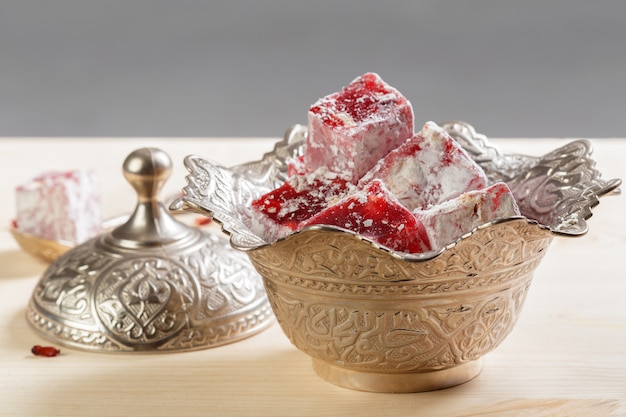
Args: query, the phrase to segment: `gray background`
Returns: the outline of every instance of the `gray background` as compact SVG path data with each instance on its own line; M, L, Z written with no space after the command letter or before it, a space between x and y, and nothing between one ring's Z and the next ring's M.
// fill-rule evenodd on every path
M626 90L626 1L445 1L327 1L242 1L143 0L63 1L0 0L0 136L279 136L293 123L305 123L308 106L320 97L337 90L363 72L375 71L413 102L417 126L427 120L463 119L491 137L595 137L626 136L623 126Z

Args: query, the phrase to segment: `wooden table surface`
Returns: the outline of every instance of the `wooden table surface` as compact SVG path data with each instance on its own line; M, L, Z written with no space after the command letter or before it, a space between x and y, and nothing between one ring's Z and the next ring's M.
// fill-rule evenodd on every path
M180 191L184 183L183 156L197 154L231 165L259 158L265 152L271 150L276 138L71 138L0 138L0 323L0 416L395 416L626 416L626 197L617 195L603 198L589 221L590 231L581 238L556 238L536 273L521 316L511 335L485 358L485 368L479 377L465 384L445 390L412 394L379 394L354 391L328 384L313 373L310 359L291 345L276 324L258 335L230 345L193 352L150 355L89 353L65 347L57 358L34 357L29 351L34 344L51 344L33 333L25 318L26 305L37 281L47 266L19 250L8 230L14 214L14 186L49 169L94 168L101 179L105 213L111 216L133 210L136 196L121 174L121 163L131 151L148 145L166 150L174 161L174 172L163 193ZM626 178L626 139L593 139L596 163L604 178ZM570 141L566 139L495 139L491 140L507 151L539 155Z

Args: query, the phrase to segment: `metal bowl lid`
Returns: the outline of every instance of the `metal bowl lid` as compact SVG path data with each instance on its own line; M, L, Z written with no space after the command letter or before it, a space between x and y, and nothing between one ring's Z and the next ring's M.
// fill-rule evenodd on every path
M261 279L244 253L233 250L225 237L205 232L175 220L158 198L158 193L171 174L173 164L166 153L156 148L143 148L130 153L123 165L124 176L137 192L137 204L133 213L125 223L68 251L49 266L34 289L27 311L28 322L39 334L57 343L92 351L111 352L166 352L202 349L230 343L250 336L268 327L274 320Z

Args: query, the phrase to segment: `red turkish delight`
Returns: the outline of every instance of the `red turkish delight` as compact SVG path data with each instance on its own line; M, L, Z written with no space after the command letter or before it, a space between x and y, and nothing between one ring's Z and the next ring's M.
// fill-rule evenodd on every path
M342 90L321 99L311 106L308 113L308 133L304 158L304 164L309 173L325 165L329 170L340 174L350 181L355 182L364 174L381 158L408 138L413 134L413 112L410 102L398 91L384 82L376 73L366 73L353 81Z
M288 162L288 182L253 202L252 230L269 243L309 226L320 225L334 226L351 231L390 249L405 253L421 253L442 248L484 223L520 215L514 197L506 184L500 183L490 186L483 170L447 132L433 122L427 122L419 133L413 134L413 115L410 103L396 90L384 83L376 74L368 73L356 79L342 90L321 99L308 110L308 134L303 154Z
M428 251L432 248L429 239L423 224L390 193L381 181L374 180L362 189L349 195L304 222L301 226L322 225L328 225L335 226L350 230L366 238L399 252L418 253Z
M480 225L499 219L510 217L521 216L515 200L508 186L501 182L480 190L470 191L450 200L446 201L426 210L415 210L414 213L418 220L422 222L428 232L433 248L441 248L457 240L466 233L470 232Z
M329 200L337 199L347 193L349 184L346 180L324 168L320 168L316 172L306 175L294 175L280 187L267 193L251 203L254 211L252 230L267 240L272 241L289 234L298 229L300 224L327 207Z
M416 134L392 151L378 163L360 180L360 184L364 184L375 178L382 180L393 194L410 210L427 208L449 199L454 198L467 191L483 188L487 185L487 179L483 170L477 165L460 145L455 141L440 127L432 122L427 122L420 132Z
M18 231L51 240L60 240L75 244L81 243L92 237L99 232L102 224L101 201L97 178L93 171L81 170L73 170L65 172L50 172L43 174L16 188L16 224Z

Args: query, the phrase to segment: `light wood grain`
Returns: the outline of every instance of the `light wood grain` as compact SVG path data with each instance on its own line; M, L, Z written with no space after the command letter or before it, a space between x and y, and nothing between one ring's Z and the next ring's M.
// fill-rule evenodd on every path
M522 416L537 417L565 416L574 417L608 417L615 416L618 406L617 401L597 400L546 399L535 399L531 400L518 400L504 401L493 404L482 406L480 411L474 412L470 411L469 414L463 414L464 417L518 417Z
M347 390L322 381L313 372L310 359L291 345L276 325L258 335L234 344L196 352L154 355L123 355L88 353L63 347L61 356L43 359L29 354L33 344L48 344L29 328L24 316L30 294L46 266L18 250L6 228L0 226L0 416L380 416L626 416L626 247L626 198L620 196L603 198L589 222L591 231L581 239L556 238L538 269L516 328L503 344L486 356L484 372L475 380L452 389L416 394L376 394ZM166 192L179 190L184 181L183 157L194 152L229 165L255 159L273 147L274 139L140 139L0 139L0 225L8 225L13 213L13 186L47 168L94 167L101 173L106 212L111 215L132 210L135 196L120 174L122 161L130 151L145 145L162 147L172 156L176 166ZM626 139L593 140L598 167L606 178L625 177ZM496 141L501 146L520 153L539 154L565 143L565 139L502 140Z

